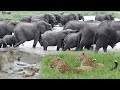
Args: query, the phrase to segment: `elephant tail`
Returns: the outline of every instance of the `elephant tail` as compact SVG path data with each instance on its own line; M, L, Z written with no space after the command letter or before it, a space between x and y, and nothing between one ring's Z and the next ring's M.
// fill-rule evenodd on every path
M114 67L113 65L112 69L109 70L113 70L117 68L118 67L118 63L115 59L114 63Z

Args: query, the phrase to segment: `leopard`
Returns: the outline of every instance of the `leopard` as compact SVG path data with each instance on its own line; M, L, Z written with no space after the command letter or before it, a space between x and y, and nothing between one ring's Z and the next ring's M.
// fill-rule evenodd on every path
M55 68L56 69L60 72L62 73L69 72L71 71L71 67L66 61L59 57L54 57L53 60L52 58L48 64L51 68Z
M79 61L81 61L80 67L81 66L85 66L98 67L104 67L105 65L101 63L97 63L96 61L98 60L94 59L91 59L88 54L87 54L83 52L81 52L76 59Z
M88 66L72 67L66 62L65 63L65 59L64 61L63 59L59 57L54 57L56 58L51 59L48 65L52 68L54 68L58 70L59 72L63 73L68 72L73 73L71 72L75 73L79 73L83 71L88 71L92 70L92 67Z

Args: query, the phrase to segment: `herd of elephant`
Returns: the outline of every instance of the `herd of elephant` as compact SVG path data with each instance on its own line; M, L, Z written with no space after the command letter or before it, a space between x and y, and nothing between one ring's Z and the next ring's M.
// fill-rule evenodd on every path
M33 48L35 48L38 41L39 41L40 45L43 46L44 50L47 50L47 47L50 46L57 46L57 52L61 47L63 51L64 51L68 49L69 50L72 48L76 47L75 51L76 50L81 50L84 48L90 50L94 44L96 45L95 50L96 52L100 51L98 50L103 47L104 52L107 52L107 48L109 44L113 49L114 45L120 41L120 21L115 21L115 20L112 14L98 14L95 16L95 20L92 20L84 21L84 16L81 14L72 14L61 12L62 13L46 14L42 14L30 16L25 16L21 17L19 21L15 21L7 18L6 19L1 18L0 21L0 49L1 47L5 48L8 45L15 47L17 47L21 44L22 44L26 41L34 40L33 44ZM57 32L52 28L56 25L60 25L58 26L63 27L63 30L61 31L57 31Z

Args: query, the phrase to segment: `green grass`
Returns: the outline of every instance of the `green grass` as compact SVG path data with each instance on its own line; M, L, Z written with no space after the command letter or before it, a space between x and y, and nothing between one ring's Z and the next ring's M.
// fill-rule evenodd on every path
M1 11L0 13L0 17L3 18L10 18L14 20L19 20L22 16L26 16L29 15L27 16L34 15L45 13L57 13L61 12L70 13L82 14L82 15L86 16L90 15L89 16L98 14L102 13L100 14L107 13L112 13L115 18L120 18L120 13L117 12L119 11L12 11L12 14L8 15L2 15Z
M49 61L54 57L60 57L64 59L68 64L70 64L71 67L78 67L80 64L80 62L76 61L76 57L79 53L79 51L69 51L61 52L63 51L59 52L53 55L47 55L44 57L43 58L42 62L40 63L41 65L41 74L39 78L42 79L119 79L120 77L120 69L119 65L118 68L112 71L109 70L112 68L112 67L114 60L117 60L119 64L120 62L120 52L108 52L110 53L99 52L98 54L94 52L88 51L84 51L93 59L97 59L97 62L102 63L106 66L103 68L94 68L92 71L86 72L85 71L80 73L75 73L77 74L73 73L67 72L63 74L59 72L55 69L50 68L48 65Z

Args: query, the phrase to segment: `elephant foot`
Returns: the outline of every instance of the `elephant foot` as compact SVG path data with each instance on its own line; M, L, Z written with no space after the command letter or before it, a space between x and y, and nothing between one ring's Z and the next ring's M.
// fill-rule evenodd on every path
M34 45L33 48L36 48Z

